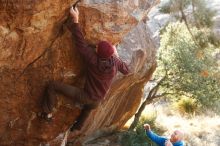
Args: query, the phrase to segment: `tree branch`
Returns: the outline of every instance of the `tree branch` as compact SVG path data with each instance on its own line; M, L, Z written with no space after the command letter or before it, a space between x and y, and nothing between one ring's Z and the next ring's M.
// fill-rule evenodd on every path
M199 47L201 47L197 41L196 40L190 28L185 14L183 8L182 2L181 0L180 9L179 7L181 14L181 20L183 20L187 28L187 29L191 36L195 44Z
M139 120L142 113L145 108L146 105L151 103L155 98L159 98L156 96L154 95L156 95L158 91L160 86L165 79L166 79L167 75L167 69L165 74L164 77L161 78L157 83L150 91L144 102L143 102L135 115L134 119L132 123L129 128L129 130L133 130L136 126Z

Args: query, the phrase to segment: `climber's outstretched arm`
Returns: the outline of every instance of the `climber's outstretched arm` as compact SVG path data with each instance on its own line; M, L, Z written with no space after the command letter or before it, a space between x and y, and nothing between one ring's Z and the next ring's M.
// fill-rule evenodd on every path
M79 23L79 12L77 8L74 9L72 6L70 10L70 14L73 24L73 25L70 29L72 33L73 37L74 35L76 48L80 53L81 54L82 54L86 61L90 63L95 64L97 60L95 53L95 52L92 48L88 46L87 42L85 40L80 28Z

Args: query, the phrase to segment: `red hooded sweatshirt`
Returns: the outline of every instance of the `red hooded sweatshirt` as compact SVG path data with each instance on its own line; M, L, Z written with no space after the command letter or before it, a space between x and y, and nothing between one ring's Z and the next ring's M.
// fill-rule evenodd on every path
M119 71L125 75L127 75L129 72L128 66L120 59L113 54L111 57L107 58L99 58L97 54L94 50L93 48L89 47L84 38L78 23L73 23L73 27L71 27L71 31L73 36L75 39L76 48L84 58L87 64L87 68L86 79L84 87L84 91L89 95L91 99L98 100L103 100L105 96L109 89L112 82L114 76L116 75L117 71Z

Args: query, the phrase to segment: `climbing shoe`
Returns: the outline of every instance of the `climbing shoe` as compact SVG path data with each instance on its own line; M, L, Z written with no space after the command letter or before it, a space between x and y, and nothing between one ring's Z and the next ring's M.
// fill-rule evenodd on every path
M52 113L40 112L36 115L39 117L39 118L44 120L48 122L51 122L52 120Z

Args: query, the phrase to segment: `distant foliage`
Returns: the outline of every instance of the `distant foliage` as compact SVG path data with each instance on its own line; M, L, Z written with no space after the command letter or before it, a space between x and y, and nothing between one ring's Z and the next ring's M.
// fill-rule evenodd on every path
M159 76L167 72L167 76L166 80L162 83L162 92L168 92L172 95L178 98L183 95L189 97L193 97L199 101L205 107L218 107L217 103L219 103L220 99L220 71L218 62L215 58L215 53L220 49L210 42L210 34L211 34L209 29L199 29L195 27L192 27L191 30L197 42L193 39L186 26L182 23L177 22L175 23L171 23L167 26L165 30L161 36L161 45L159 51L158 61L160 69L158 67L157 73Z
M168 2L163 4L163 5L159 7L159 11L162 13L168 14L171 13L171 3L173 2L169 1Z
M173 103L175 110L176 108L179 112L180 113L183 115L191 115L189 116L196 115L194 114L199 112L200 105L201 106L199 102L196 99L188 97L183 97L181 98L177 101Z
M136 131L128 131L123 134L121 141L122 146L158 146L154 143L146 136L145 131L143 128L143 125L146 123L150 124L153 131L158 132L156 133L161 134L165 131L155 125L156 115L151 116L145 117L142 116L135 130Z
M212 27L214 23L213 22L212 18L216 15L216 11L211 9L207 7L207 3L203 0L194 0L194 12L193 10L194 23L198 28L201 27L208 27L208 28Z
M186 9L191 3L192 0L168 0L159 7L159 11L162 13L171 14L178 13L180 10L180 8Z
M206 2L203 0L169 0L158 8L161 13L169 14L174 17L178 19L176 20L182 20L184 16L183 15L181 12L182 11L185 15L189 16L187 17L189 22L194 25L198 28L203 27L212 27L213 25L212 17L213 19L213 17L216 13L217 12L207 7L207 2Z

